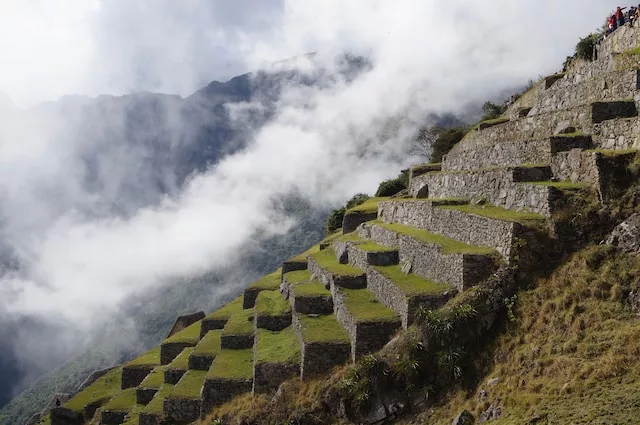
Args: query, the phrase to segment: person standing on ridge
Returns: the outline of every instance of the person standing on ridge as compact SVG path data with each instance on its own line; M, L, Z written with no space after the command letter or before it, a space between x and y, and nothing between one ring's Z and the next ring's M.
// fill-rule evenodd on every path
M618 27L622 27L624 25L625 21L625 19L623 11L625 9L627 9L627 7L621 8L622 7L617 7L615 14L616 19L617 21L617 25Z

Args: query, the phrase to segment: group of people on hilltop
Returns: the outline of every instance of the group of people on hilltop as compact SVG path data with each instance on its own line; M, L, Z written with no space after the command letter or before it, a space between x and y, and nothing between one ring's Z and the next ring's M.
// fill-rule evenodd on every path
M623 26L628 23L631 27L640 17L640 5L637 7L633 6L629 7L617 7L615 13L608 18L606 34L610 34L618 28ZM626 8L628 10L625 12Z

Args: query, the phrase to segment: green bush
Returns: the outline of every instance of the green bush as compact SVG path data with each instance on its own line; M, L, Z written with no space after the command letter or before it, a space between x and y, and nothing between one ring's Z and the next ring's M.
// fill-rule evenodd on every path
M327 219L325 226L325 233L328 235L334 232L338 229L342 227L343 218L346 211L345 206L340 208L332 211Z
M462 128L457 128L453 129L442 129L438 131L437 137L432 147L432 151L430 159L430 163L438 163L442 161L442 157L450 151L456 143L457 144L463 138L466 133L466 130Z
M482 108L483 114L481 121L486 121L495 119L500 117L505 112L507 108L505 104L501 105L495 104L488 101L483 104Z
M366 201L370 199L369 195L362 193L360 193L355 195L347 202L346 206L346 210L353 208L362 204Z
M407 188L408 185L406 177L402 174L396 178L387 180L382 182L379 186L377 191L375 195L377 197L387 197L392 196L398 193Z
M594 50L595 44L599 36L593 33L585 37L580 39L576 46L576 57L583 60L592 61L594 60Z

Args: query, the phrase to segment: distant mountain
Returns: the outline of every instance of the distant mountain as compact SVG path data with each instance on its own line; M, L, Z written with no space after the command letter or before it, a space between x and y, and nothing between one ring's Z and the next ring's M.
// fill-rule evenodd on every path
M54 129L49 143L75 143L74 153L82 167L82 189L93 195L89 201L52 199L46 210L51 214L63 214L70 205L86 214L109 217L131 215L140 208L157 203L165 195L178 193L190 175L203 172L226 156L243 148L250 136L269 120L284 89L293 85L330 86L340 79L353 79L371 65L361 57L345 56L339 60L338 76L320 66L304 72L284 68L241 75L225 82L213 82L185 98L167 94L139 93L122 96L103 95L98 97L66 96L55 102L47 102L27 110L11 109L10 113L0 115L0 143L10 143L8 139L37 126ZM203 276L190 276L170 282L147 296L160 298L162 292L171 294L163 308L151 311L130 309L136 321L151 331L132 352L116 352L96 357L91 351L78 356L84 360L63 367L68 352L51 352L41 370L29 376L31 385L26 392L0 411L0 425L21 424L45 402L51 391L70 391L86 376L87 369L121 361L161 339L169 323L178 315L196 308L210 308L225 300L202 300L212 286L220 283L236 270L226 270L222 276L215 271ZM244 280L262 275L290 256L320 239L326 211L314 210L299 199L291 199L288 206L301 221L282 241L263 240L247 248L245 258L238 261ZM56 328L32 317L4 316L0 313L0 406L5 405L22 387L17 387L26 376L13 346L26 333L36 335L40 332L56 333ZM20 269L20 259L9 244L2 242L0 246L0 267L5 270ZM8 213L0 192L0 241L4 240L3 217ZM232 119L229 106L244 105L242 121ZM65 187L57 187L53 178L47 192L66 196ZM0 110L6 102L0 97ZM132 305L139 304L140 300L131 300Z

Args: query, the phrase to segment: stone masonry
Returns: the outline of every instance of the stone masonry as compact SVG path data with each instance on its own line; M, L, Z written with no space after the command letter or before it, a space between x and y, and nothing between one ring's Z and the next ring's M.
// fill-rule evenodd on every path
M122 370L121 386L122 390L138 386L154 368L156 366L136 366L134 367L124 367Z
M200 399L195 399L172 397L170 397L164 400L163 408L164 416L169 420L179 424L187 424L196 421L200 416L202 403Z

